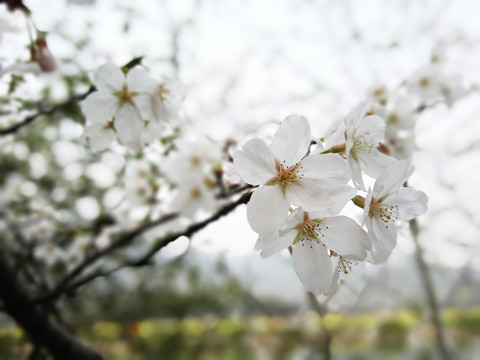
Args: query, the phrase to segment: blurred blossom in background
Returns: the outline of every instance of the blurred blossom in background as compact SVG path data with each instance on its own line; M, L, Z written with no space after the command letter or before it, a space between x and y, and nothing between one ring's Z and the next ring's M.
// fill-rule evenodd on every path
M405 87L424 100L435 96L416 85L424 78L449 79L449 101L435 103L417 115L402 114L402 106L389 112L416 121L414 134L406 133L404 148L416 169L408 184L428 194L428 212L419 217L419 241L430 269L445 325L447 342L456 359L474 359L480 348L480 265L480 120L480 46L479 3L473 0L379 1L186 0L182 1L45 0L41 2L25 1L39 30L48 32L48 48L55 59L55 70L45 73L24 66L30 60L25 49L28 39L24 16L0 6L0 95L6 97L12 74L23 75L12 102L1 101L1 115L8 110L21 119L30 112L21 99L39 100L47 97L54 103L89 89L88 76L107 61L121 66L139 55L152 78L179 81L185 85L184 120L192 130L179 147L178 157L211 149L191 146L188 141L204 136L220 149L227 139L238 146L255 137L270 141L281 120L292 113L306 116L316 137L327 136L352 108L364 100ZM121 270L108 278L97 279L65 305L68 320L76 326L79 337L111 359L320 359L327 342L335 359L436 359L434 329L429 321L429 309L415 259L415 247L407 222L400 225L398 244L387 263L381 265L361 264L343 279L339 291L330 297L318 297L323 310L319 312L297 278L288 249L265 260L253 249L258 236L248 227L245 205L195 235L191 241L183 237L164 248L154 257L154 266ZM143 166L124 158L125 149L117 144L103 152L91 154L82 136L84 124L65 116L58 124L46 123L33 138L0 137L2 158L0 204L2 208L14 190L36 203L55 167L57 182L49 184L51 204L35 203L42 220L22 219L25 239L40 232L49 240L51 222L70 223L74 217L79 227L110 211L129 219L141 219L147 211L150 196L160 197L169 180L181 171L175 161L146 168L150 180L165 170L167 175L158 186L127 174L124 182L121 171ZM54 243L40 239L34 256L52 267L63 262L72 267L88 249L90 239L78 235L73 243ZM5 317L0 317L0 355L16 359L28 354L22 333ZM202 217L187 199L172 198L172 206L192 208L191 218ZM137 197L124 199L123 188L142 185L146 190ZM104 233L94 241L98 249L109 245L109 235ZM346 210L361 223L361 214L350 204ZM145 243L154 242L159 233L145 233ZM143 244L122 254L126 258L135 256ZM161 230L167 233L182 225L180 220ZM144 160L154 159L153 150L145 149ZM436 74L432 64L441 63L442 76ZM188 174L179 183L192 186ZM222 160L208 159L210 165Z

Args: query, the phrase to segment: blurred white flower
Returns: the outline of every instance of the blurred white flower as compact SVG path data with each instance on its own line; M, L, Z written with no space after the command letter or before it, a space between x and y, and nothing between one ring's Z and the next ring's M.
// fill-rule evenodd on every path
M192 218L197 214L199 210L204 210L209 212L215 208L217 202L215 197L218 192L217 181L216 175L222 173L222 152L219 146L205 138L200 137L194 141L185 140L177 143L177 151L171 153L161 166L161 169L167 179L176 185L176 193L171 202L170 207L171 211L178 211L183 215Z
M468 91L464 85L461 76L453 74L447 74L443 64L431 64L421 68L416 72L412 76L407 82L407 88L412 94L416 95L419 101L419 106L426 106L430 105L436 101L445 101L446 104L451 107L455 101L466 95Z
M48 266L50 266L58 262L62 262L66 261L67 257L65 252L58 246L52 242L44 242L43 244L35 246L34 251L34 257L39 260L43 262Z
M173 86L158 83L144 71L136 67L128 71L126 77L121 69L111 63L107 63L99 67L94 74L94 83L98 91L90 95L82 104L82 108L87 120L85 135L89 139L92 150L97 151L105 149L117 135L121 142L126 146L135 151L139 151L143 145L159 138L162 132L162 124L176 111L179 101Z
M150 168L150 164L146 161L138 160L132 160L127 163L125 173L125 188L127 201L132 205L146 205L150 203L154 200L156 189L154 185Z

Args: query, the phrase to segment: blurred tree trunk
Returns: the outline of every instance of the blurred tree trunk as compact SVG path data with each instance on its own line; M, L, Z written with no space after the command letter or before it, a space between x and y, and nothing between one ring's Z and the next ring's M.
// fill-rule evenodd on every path
M41 304L32 304L26 287L10 262L7 251L2 247L0 247L0 298L3 303L3 310L11 316L30 338L34 345L46 348L55 360L101 360L102 358L98 353L86 347L72 334L63 326L53 320Z

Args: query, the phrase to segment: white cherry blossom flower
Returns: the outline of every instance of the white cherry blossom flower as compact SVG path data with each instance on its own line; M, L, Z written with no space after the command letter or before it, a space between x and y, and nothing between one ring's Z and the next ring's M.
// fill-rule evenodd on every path
M98 91L90 95L82 104L82 110L87 118L86 136L91 140L92 150L101 150L106 148L113 138L112 134L116 133L122 143L133 150L138 151L143 146L142 135L145 125L145 120L152 121L156 119L146 119L152 112L151 90L157 83L142 70L138 68L131 69L125 77L122 70L109 62L99 67L94 74L94 82Z
M263 185L254 192L247 206L247 217L250 225L254 231L260 234L269 234L278 229L283 221L287 217L290 204L303 207L306 211L320 210L337 206L335 197L342 198L342 194L353 195L351 186L346 185L349 179L349 174L345 163L341 157L335 154L315 154L306 156L311 142L311 131L306 118L295 115L291 115L283 121L273 138L271 149L260 139L254 139L247 142L243 148L235 154L233 162L236 170L240 177L246 182L253 185Z
M222 164L221 149L219 145L210 141L206 138L200 137L196 133L197 137L195 141L185 139L181 142L176 143L177 151L172 151L164 162L161 167L162 171L167 179L176 187L175 191L175 195L171 201L170 207L173 211L177 211L190 218L194 218L201 210L208 212L214 210L217 205L218 201L215 197L218 193L217 176L222 173Z
M416 96L420 106L426 106L441 98L441 71L442 67L438 64L430 64L425 66L424 66L417 70L406 83L407 89L410 93Z
M170 80L159 83L151 84L149 91L152 94L150 106L145 107L145 114L148 119L155 119L157 122L162 121L166 121L177 116L181 107L181 102L186 92L185 86L178 81Z
M367 256L367 250L371 249L370 241L366 232L353 220L345 216L327 217L323 218L314 213L304 212L300 207L293 211L282 225L280 231L260 238L257 242L256 248L262 250L262 256L267 257L283 249L293 245L292 255L295 269L306 289L316 294L326 294L337 280L335 270L342 272L349 273L351 262L365 260Z
M131 205L142 205L149 204L155 200L155 195L157 187L152 178L152 172L150 168L150 164L146 161L138 160L132 160L127 163L125 171L125 184L126 198Z
M373 190L369 189L364 206L364 218L373 247L372 251L369 255L369 260L374 263L381 263L387 260L396 245L397 235L397 229L395 223L399 220L403 221L410 220L425 212L427 208L427 197L423 192L402 186L413 172L413 166L409 164L405 159L392 165L376 180Z
M347 115L346 132L346 150L347 159L352 175L352 179L356 187L362 190L366 191L362 176L362 169L368 175L375 178L379 176L384 169L395 161L395 159L382 153L378 150L378 146L383 139L385 134L385 122L380 116L374 115L370 115L366 116L366 103L362 103L356 107Z

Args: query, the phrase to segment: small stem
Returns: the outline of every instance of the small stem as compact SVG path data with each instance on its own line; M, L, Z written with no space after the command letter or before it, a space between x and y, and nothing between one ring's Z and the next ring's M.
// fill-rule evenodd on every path
M359 195L358 195L351 199L351 200L355 205L363 209L364 209L365 205L365 198Z
M320 153L320 154L335 153L340 153L345 152L346 148L346 144L345 143L343 144L333 146L330 148Z

